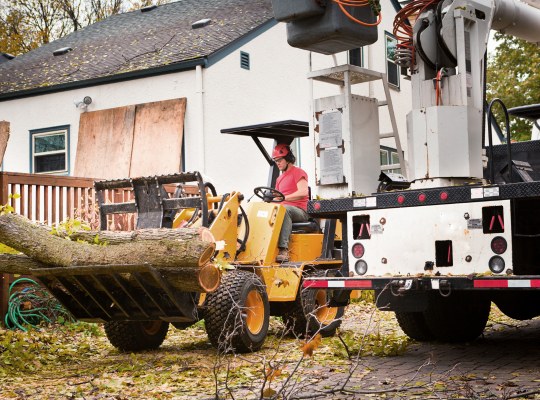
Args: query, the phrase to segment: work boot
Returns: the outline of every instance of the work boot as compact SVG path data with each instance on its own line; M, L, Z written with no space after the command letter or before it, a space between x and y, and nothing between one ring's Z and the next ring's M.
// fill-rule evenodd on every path
M289 255L287 249L283 249L280 249L278 254L276 257L276 262L285 262L289 261Z

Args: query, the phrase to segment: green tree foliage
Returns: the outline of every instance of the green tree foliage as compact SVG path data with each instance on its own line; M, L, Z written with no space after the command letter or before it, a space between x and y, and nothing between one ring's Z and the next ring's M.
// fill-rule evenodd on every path
M63 36L114 14L136 10L152 4L165 4L171 0L0 0L0 52L8 53L16 56L34 49L42 45L53 41Z
M487 74L487 98L488 102L495 98L499 98L504 102L508 109L515 107L540 103L540 49L536 45L508 35L496 33L494 38L501 43L496 47L495 54L490 57ZM530 140L533 123L524 119L511 117L511 139L517 141ZM504 133L504 113L499 105L494 105L494 113Z

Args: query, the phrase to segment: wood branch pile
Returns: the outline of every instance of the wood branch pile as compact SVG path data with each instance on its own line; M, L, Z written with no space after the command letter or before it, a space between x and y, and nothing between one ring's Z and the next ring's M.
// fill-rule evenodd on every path
M144 229L128 232L96 231L79 231L70 235L67 241L67 233L51 234L51 228L45 225L33 223L20 215L12 214L0 215L0 242L24 254L0 254L0 272L16 274L31 274L31 269L43 268L74 267L97 266L107 266L108 273L115 273L118 265L149 263L173 286L180 290L204 293L210 293L218 288L221 278L221 272L211 261L216 249L215 241L210 231L206 228L184 229Z

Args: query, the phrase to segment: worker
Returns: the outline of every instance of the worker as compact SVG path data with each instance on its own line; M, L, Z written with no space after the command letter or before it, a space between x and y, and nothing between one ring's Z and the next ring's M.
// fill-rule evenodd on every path
M282 174L278 177L275 188L285 196L285 200L280 204L287 208L278 241L279 252L276 258L276 262L284 262L289 260L289 243L292 231L292 222L304 222L308 221L307 206L309 190L308 187L308 177L305 171L295 166L296 159L289 145L283 144L278 144L273 151L273 158Z

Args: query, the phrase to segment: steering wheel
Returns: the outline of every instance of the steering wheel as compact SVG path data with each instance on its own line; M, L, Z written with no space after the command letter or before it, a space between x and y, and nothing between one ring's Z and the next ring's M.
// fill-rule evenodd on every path
M285 195L279 191L275 189L268 187L256 187L254 190L254 194L259 198L268 203L271 202L281 202L285 200Z

